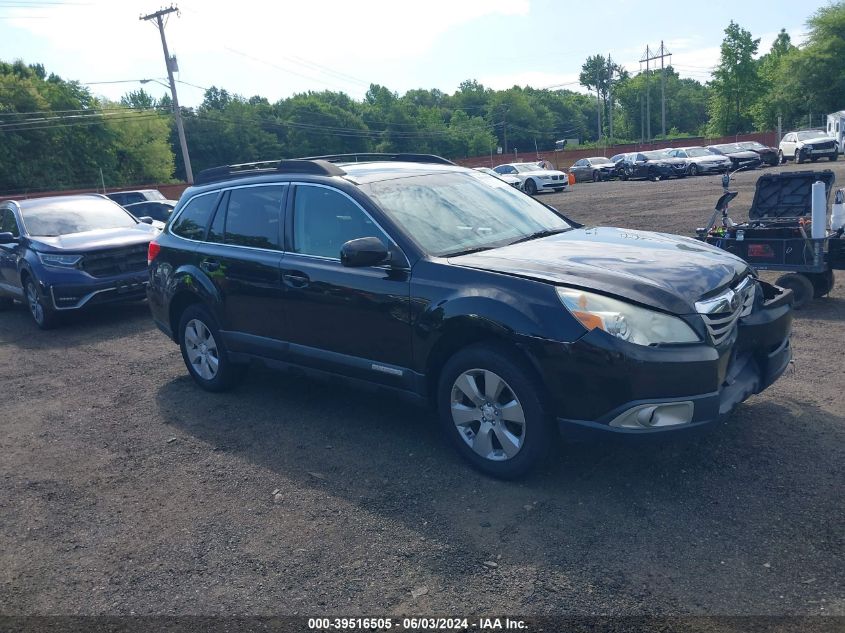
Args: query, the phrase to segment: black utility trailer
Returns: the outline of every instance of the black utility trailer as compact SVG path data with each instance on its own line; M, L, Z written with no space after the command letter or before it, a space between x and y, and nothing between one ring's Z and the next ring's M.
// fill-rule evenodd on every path
M795 307L800 308L813 298L827 295L834 286L834 269L845 269L845 242L841 230L833 233L826 231L825 237L813 240L811 232L812 184L818 181L825 183L825 199L827 205L835 179L833 172L825 170L765 174L758 179L748 221L738 224L728 217L728 204L738 193L728 191L729 178L724 179L725 192L719 199L709 226L697 230L698 238L740 257L759 270L785 271L776 284L793 290ZM723 220L718 222L720 212Z

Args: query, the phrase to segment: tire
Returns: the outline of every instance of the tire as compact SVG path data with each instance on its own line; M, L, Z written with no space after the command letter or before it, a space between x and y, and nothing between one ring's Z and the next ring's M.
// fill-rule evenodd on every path
M219 392L232 388L242 379L248 366L234 363L230 360L221 335L215 320L206 308L198 304L187 306L179 321L179 344L186 367L197 384L204 389L211 392Z
M835 283L834 271L830 269L822 273L810 273L806 275L810 280L814 288L813 298L821 298L829 294L834 287Z
M793 292L793 309L800 310L814 297L815 291L813 283L806 275L799 273L787 273L776 280L776 285L789 289Z
M656 173L650 172L648 176L648 179L654 182L657 182L661 180L661 176L660 175Z
M592 182L601 182L602 178L601 173L596 170L592 172Z
M782 165L786 163L786 159L782 151L783 150L778 150L777 159L777 163L778 165Z
M821 157L813 156L815 157L811 157L810 159L812 163L816 163L819 159Z
M59 320L57 312L53 308L39 290L39 286L33 277L28 275L24 277L24 299L30 315L38 328L45 330L53 329L57 325Z
M794 156L794 160L795 160L797 164L802 164L805 162L805 158L803 152L797 148L796 148Z
M838 160L838 153L828 157L829 159L829 161L834 162Z
M524 185L524 189L527 194L533 196L537 194L537 186L533 179L528 178Z
M688 172L689 176L695 176L699 175L699 169L697 165L692 163L689 167Z
M438 413L443 429L452 445L473 467L490 476L502 479L511 479L522 476L540 464L546 457L555 435L551 421L545 409L538 386L539 380L530 365L517 354L501 346L482 343L465 348L448 360L439 377L437 396Z

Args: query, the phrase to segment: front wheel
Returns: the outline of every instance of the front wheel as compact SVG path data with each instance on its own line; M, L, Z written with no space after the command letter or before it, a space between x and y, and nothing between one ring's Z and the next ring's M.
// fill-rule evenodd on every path
M27 306L36 326L43 330L53 329L57 324L58 320L58 315L45 297L43 297L34 278L26 276L24 286Z
M247 366L233 363L229 358L219 330L212 316L203 306L195 304L188 307L181 316L179 328L179 342L184 362L193 379L206 391L216 392L227 390L239 382L245 373Z
M822 273L809 273L806 275L810 280L814 288L813 297L816 298L820 298L829 294L835 286L835 279L833 270L829 269Z
M838 160L838 154L834 154L830 156L829 157L829 161L833 162Z
M524 187L526 194L534 196L537 192L537 185L532 179L528 179L525 183Z
M699 173L699 169L697 165L695 164L691 164L688 171L690 176L697 176Z
M595 182L600 182L602 179L601 174L598 170L592 172L592 180L595 184Z
M805 157L803 152L799 149L796 149L794 156L794 161L795 159L796 163L801 164L805 161Z
M777 156L777 164L780 165L785 164L786 160L782 150L779 150Z
M529 365L515 353L505 348L480 344L461 350L447 362L440 375L437 397L439 417L445 432L456 450L477 469L486 474L497 478L510 479L521 476L538 465L545 457L555 435L537 387L538 379Z

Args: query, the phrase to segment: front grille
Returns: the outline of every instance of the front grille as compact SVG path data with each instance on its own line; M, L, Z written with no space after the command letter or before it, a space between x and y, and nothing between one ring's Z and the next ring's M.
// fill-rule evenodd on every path
M82 269L93 277L107 277L126 273L144 271L147 267L147 254L148 246L144 244L100 251L87 254L82 259Z
M834 147L834 142L830 141L832 142L828 142L814 143L811 147L812 149L817 150L832 150Z
M696 303L696 307L704 322L714 344L718 346L732 334L740 318L744 317L752 312L756 293L757 283L750 277L746 277L734 287L716 297Z

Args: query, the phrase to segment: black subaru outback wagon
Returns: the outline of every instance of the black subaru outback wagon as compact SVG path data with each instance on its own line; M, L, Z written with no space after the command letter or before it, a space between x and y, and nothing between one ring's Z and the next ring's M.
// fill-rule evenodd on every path
M627 229L584 227L491 176L431 156L398 155L389 160L329 157L223 167L203 172L182 197L165 231L149 245L149 302L156 324L180 346L188 371L201 387L215 392L229 387L242 377L251 359L282 368L296 366L317 374L333 374L434 401L445 430L457 449L479 469L494 476L514 478L536 464L551 444L557 426L576 425L618 433L651 434L699 426L725 416L741 402L775 382L790 361L791 293L760 281L742 260L693 239Z

